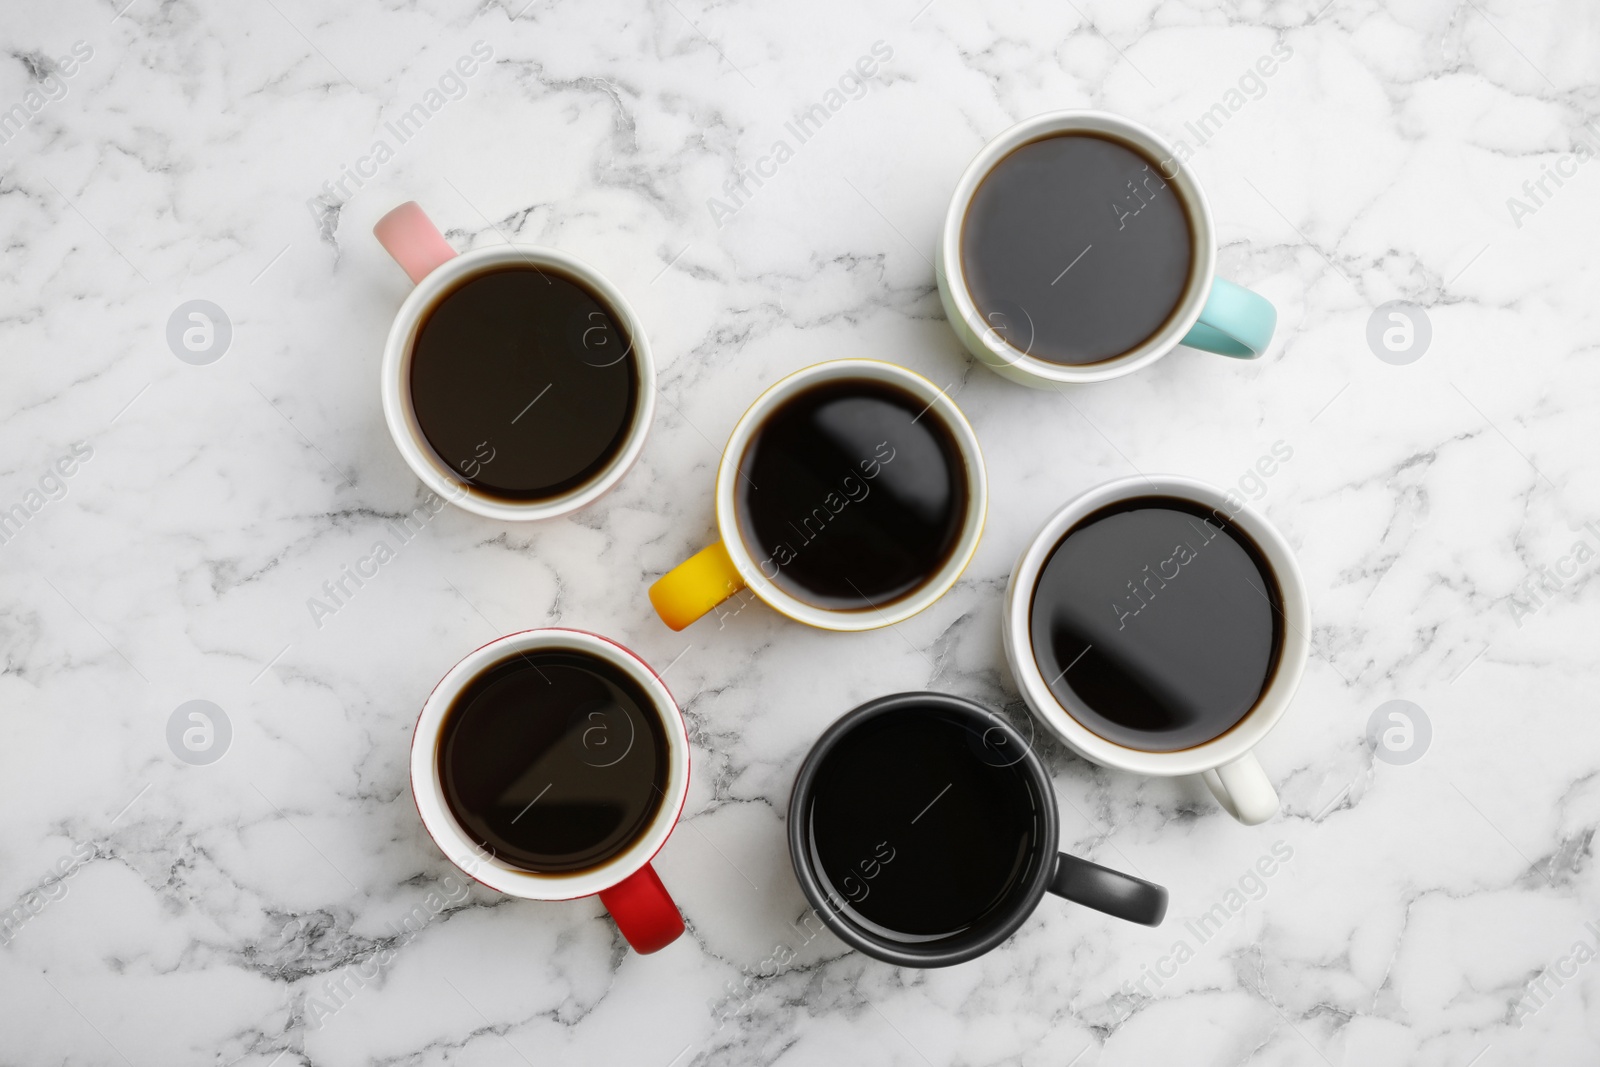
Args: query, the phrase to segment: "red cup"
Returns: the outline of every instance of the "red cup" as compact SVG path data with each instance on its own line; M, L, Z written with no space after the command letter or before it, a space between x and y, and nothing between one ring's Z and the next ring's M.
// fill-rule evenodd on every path
M677 824L686 799L689 777L689 743L681 711L658 675L632 651L604 637L578 630L545 627L504 636L476 650L452 667L431 693L420 714L411 746L411 780L413 795L424 827L447 858L467 875L498 892L531 900L556 901L598 896L631 946L640 953L658 952L684 932L683 917L650 863ZM476 678L506 658L547 647L575 650L606 660L632 677L649 697L667 740L668 772L663 801L653 821L622 850L598 865L577 872L541 873L520 868L491 855L459 825L446 802L439 771L438 753L445 716L458 695Z

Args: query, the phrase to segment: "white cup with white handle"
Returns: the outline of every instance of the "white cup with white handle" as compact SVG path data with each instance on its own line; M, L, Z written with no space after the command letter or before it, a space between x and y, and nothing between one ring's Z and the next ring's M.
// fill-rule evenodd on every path
M1192 478L1169 475L1139 475L1101 484L1078 497L1052 515L1024 551L1013 572L1006 594L1003 624L1004 651L1021 694L1037 718L1078 755L1098 765L1139 774L1162 777L1200 775L1222 806L1247 826L1267 821L1278 811L1278 797L1254 750L1286 713L1309 657L1310 610L1305 584L1289 544L1274 527L1234 495ZM1258 696L1232 727L1204 742L1173 750L1152 751L1113 741L1084 725L1096 720L1094 711L1067 685L1052 685L1046 678L1033 648L1033 602L1045 565L1067 536L1096 513L1147 497L1170 498L1199 509L1248 540L1257 551L1257 565L1277 588L1271 611L1277 616L1278 646Z

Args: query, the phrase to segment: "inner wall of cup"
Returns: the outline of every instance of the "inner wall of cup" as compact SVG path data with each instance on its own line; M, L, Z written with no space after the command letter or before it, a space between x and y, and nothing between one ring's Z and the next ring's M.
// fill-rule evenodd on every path
M400 413L416 454L442 484L442 495L456 503L466 498L498 510L543 509L589 493L633 460L642 434L654 384L647 339L634 313L607 280L577 260L550 259L531 250L497 247L479 252L471 251L445 263L419 285L413 295L422 301L410 314L395 373ZM519 267L547 267L578 279L601 298L614 317L627 328L632 343L629 358L635 361L638 388L625 441L611 461L583 482L552 495L520 501L486 492L462 480L440 457L422 429L416 413L411 380L415 345L422 327L441 304L465 284L485 274Z
M947 221L947 252L942 269L957 283L952 286L960 313L981 344L1007 362L1067 375L1077 372L1092 372L1145 358L1176 343L1189 328L1208 295L1214 269L1215 254L1209 208L1191 171L1158 138L1115 121L1095 122L1096 117L1068 119L1054 126L1012 137L1009 130L981 150L979 173L963 176L964 188L954 225ZM967 283L964 261L965 238L971 203L984 181L1013 153L1030 144L1068 135L1097 136L1123 145L1148 161L1175 190L1188 225L1192 251L1190 269L1183 294L1160 328L1131 350L1096 361L1073 364L1058 363L1034 356L1002 339L991 343L992 332Z
M803 379L762 400L748 412L730 440L723 458L724 471L719 473L719 521L723 541L750 588L787 614L869 618L883 612L899 613L912 604L931 600L930 590L942 591L963 571L970 560L974 538L980 535L987 508L987 481L974 433L951 417L944 405L953 405L934 385L909 372L901 373L894 365L869 361ZM959 455L967 500L963 521L949 556L942 565L914 588L890 600L877 601L876 605L841 609L817 604L791 593L768 577L761 566L766 550L746 537L738 482L748 448L770 417L797 395L819 386L854 380L874 382L902 389L928 404L927 415L937 417Z

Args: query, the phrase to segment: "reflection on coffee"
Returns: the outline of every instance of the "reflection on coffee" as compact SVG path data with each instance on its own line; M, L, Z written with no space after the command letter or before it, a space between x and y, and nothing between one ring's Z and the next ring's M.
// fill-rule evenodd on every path
M538 873L570 873L592 868L623 852L650 827L662 803L669 770L667 736L649 694L626 672L609 661L577 649L539 649L511 656L478 674L453 701L442 722L437 767L447 803L457 822L489 855Z
M938 573L953 554L965 523L969 492L962 453L950 429L929 404L904 389L871 379L829 381L794 395L769 414L750 439L739 462L737 493L740 533L763 574L782 590L809 604L833 610L880 608L911 594Z
M1238 724L1257 702L1270 680L1283 644L1281 592L1261 551L1223 512L1175 497L1151 496L1122 501L1085 517L1059 541L1041 570L1030 607L1030 634L1035 661L1053 693L1085 727L1117 745L1147 751L1174 751L1209 742Z
M472 276L444 294L423 318L411 354L410 389L418 423L431 448L456 477L485 495L515 502L539 501L566 493L603 474L625 447L639 404L639 367L622 318L587 283L553 268L527 266L496 269Z
M999 731L988 732L937 704L902 707L864 721L827 753L815 776L806 822L806 839L821 885L835 911L874 936L906 943L930 942L982 927L1032 881L1042 826L1041 802L1017 752L1009 750Z
M1067 366L1095 363L1126 354L1163 329L1176 312L1190 277L1194 253L1193 227L1183 200L1164 174L1176 173L1120 140L1083 132L1047 136L1016 148L991 168L971 197L961 230L961 267L968 290L982 320L978 328L1035 358Z

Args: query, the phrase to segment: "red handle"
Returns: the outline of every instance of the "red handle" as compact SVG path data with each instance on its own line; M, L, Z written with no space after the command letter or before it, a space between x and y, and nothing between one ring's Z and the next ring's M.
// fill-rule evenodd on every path
M667 946L684 932L685 926L678 909L651 865L647 864L627 879L599 893L602 902L631 946L641 954L653 953Z
M382 245L402 267L414 283L419 283L437 267L457 254L415 201L399 205L381 218L374 227L374 233Z

